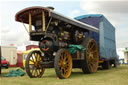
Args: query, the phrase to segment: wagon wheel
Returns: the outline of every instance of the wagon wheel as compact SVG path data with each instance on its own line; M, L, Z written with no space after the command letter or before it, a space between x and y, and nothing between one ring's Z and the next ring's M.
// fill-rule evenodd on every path
M55 57L54 64L55 69L56 73L56 74L60 79L64 79L68 78L71 74L72 68L72 60L71 55L68 50L64 49L60 49L60 51L59 49Z
M105 69L110 69L111 66L109 60L107 60L102 63L102 68Z
M117 67L118 62L117 64L118 61L116 60L118 59L114 59L114 67Z
M84 43L86 44L84 46L86 47L86 51L84 52L85 54L85 58L82 62L82 69L83 73L92 73L97 71L98 67L99 56L98 49L96 42L94 39L87 39L87 41L86 39Z
M44 72L44 68L42 66L41 68L40 62L44 61L43 60L42 55L41 57L41 52L39 51L33 51L29 53L26 59L26 64L25 65L26 71L29 77L33 78L42 77L42 76Z

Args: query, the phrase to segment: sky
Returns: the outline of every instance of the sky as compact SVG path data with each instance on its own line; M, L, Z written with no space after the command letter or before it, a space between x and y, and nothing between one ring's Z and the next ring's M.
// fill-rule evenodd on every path
M126 47L128 47L128 0L2 0L0 2L0 41L0 45L7 45L14 44L17 46L27 45L28 44L32 43L34 42L30 42L29 37L25 29L24 28L23 24L15 21L15 14L19 11L27 7L36 6L42 6L46 7L48 6L52 6L56 9L54 11L66 16L72 18L82 15L89 14L103 14L113 25L116 29L116 44L117 48Z

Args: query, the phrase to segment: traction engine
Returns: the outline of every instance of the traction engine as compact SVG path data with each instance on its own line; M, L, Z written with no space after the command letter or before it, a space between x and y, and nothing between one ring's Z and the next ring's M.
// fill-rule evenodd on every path
M69 77L71 75L72 69L73 68L82 68L83 73L92 73L97 71L98 65L99 56L98 52L98 48L95 40L90 38L89 34L90 32L91 31L98 32L98 29L92 26L83 23L73 19L71 19L55 12L52 7L29 7L31 8L27 8L20 11L16 14L16 21L24 23L29 25L29 32L30 40L39 42L39 45L40 51L38 51L36 50L29 53L26 60L26 66L25 64L26 71L29 77L34 78L40 77L43 75L45 67L46 68L55 68L55 71L57 75L60 79L64 79Z

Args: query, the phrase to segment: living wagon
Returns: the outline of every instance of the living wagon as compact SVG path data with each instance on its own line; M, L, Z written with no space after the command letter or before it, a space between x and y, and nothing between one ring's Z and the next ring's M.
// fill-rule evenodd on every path
M72 68L82 68L83 73L92 73L97 71L99 62L99 58L98 45L96 41L92 36L91 38L91 32L99 33L99 29L98 28L79 21L74 19L71 19L60 14L55 12L52 7L43 7L37 6L35 7L31 7L24 9L20 11L16 14L16 21L21 22L27 24L29 24L29 30L28 32L30 36L30 40L39 42L39 45L40 51L35 50L35 51L30 52L27 57L26 62L25 68L27 73L31 78L40 77L43 75L45 67L46 68L55 68L55 71L58 77L62 79L68 78L71 74L72 70ZM32 62L34 63L29 63Z
M98 64L101 65L102 65L103 69L109 69L112 64L115 66L113 67L116 67L118 63L118 58L116 50L116 46L115 33L115 27L106 19L104 15L100 14L87 14L89 15L84 15L76 17L74 18L77 20L82 22L93 26L98 28L99 29L99 33L98 33L91 31L90 33L90 37L96 40L99 50L99 61L102 62Z

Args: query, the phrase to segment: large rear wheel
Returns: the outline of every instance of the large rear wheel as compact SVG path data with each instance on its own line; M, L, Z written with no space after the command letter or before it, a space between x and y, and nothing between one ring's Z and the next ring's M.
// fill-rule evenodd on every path
M55 70L57 75L60 79L64 79L68 78L71 74L72 70L72 60L71 55L68 50L64 49L60 49L60 51L59 49L55 57L54 64Z
M29 77L32 78L42 77L42 76L44 72L44 68L40 65L40 61L41 63L43 61L43 57L41 56L41 52L39 51L33 51L29 53L26 59L26 61L25 65L26 71Z
M85 42L84 46L86 47L85 53L84 51L85 55L85 58L82 62L82 69L83 73L92 73L97 71L98 67L99 56L98 49L96 42L94 39L87 39L89 40L85 40L84 44Z

